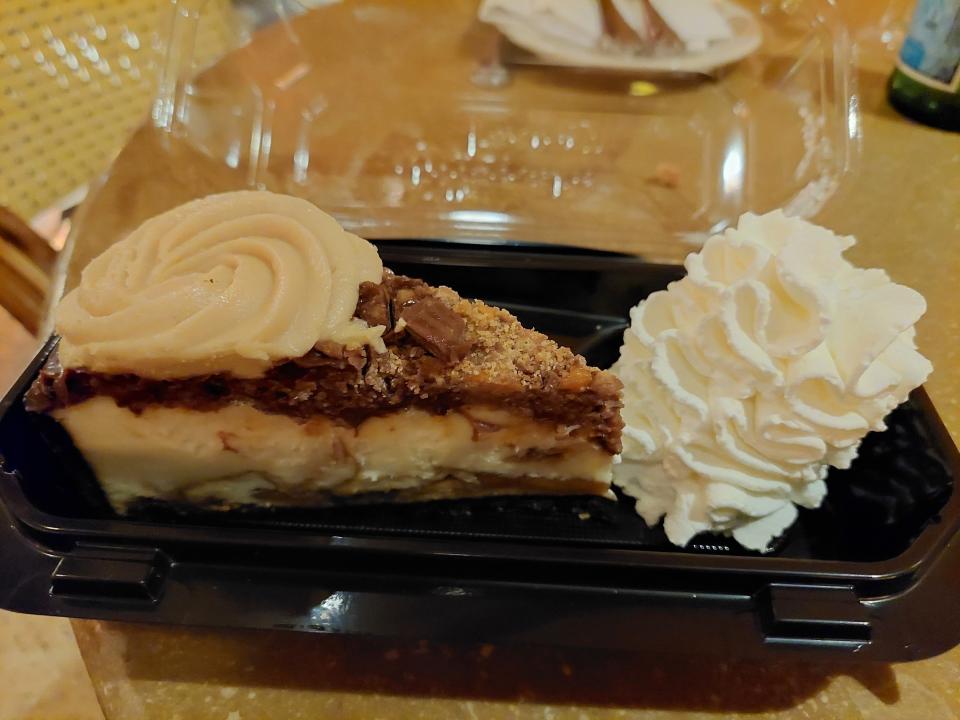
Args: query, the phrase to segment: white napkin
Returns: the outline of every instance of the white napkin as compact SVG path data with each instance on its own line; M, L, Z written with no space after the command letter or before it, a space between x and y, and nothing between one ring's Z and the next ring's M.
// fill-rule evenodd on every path
M479 10L479 19L492 24L509 23L518 23L533 27L542 33L574 45L590 48L597 46L604 34L604 27L601 9L598 0L483 0Z
M729 39L734 36L731 26L712 0L649 0L650 4L662 19L679 38L690 51L700 51L706 49L710 43Z
M651 12L646 0L611 0L613 7L627 25L633 30L643 43L653 43L656 39L653 22L650 16Z

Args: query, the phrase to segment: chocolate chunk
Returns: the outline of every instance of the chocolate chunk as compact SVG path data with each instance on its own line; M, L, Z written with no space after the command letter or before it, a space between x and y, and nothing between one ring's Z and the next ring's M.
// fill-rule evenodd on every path
M358 302L354 316L365 320L369 326L385 326L388 333L392 327L390 312L390 300L385 285L369 282L364 282L360 285Z
M472 427L472 439L476 442L480 437L482 433L495 432L503 428L501 425L474 417L470 412L465 409L461 409L461 413L470 423Z
M455 362L460 360L470 351L470 344L466 337L466 324L463 318L435 297L428 296L414 301L403 307L399 318L405 323L407 332L430 354L447 362Z
M237 435L234 433L226 431L219 431L216 433L220 440L224 450L229 452L238 453L237 448L233 446L232 441L236 439Z
M564 448L543 448L531 447L529 448L516 448L513 457L515 461L525 462L530 461L552 460L563 456L566 452Z
M417 299L417 296L414 290L410 288L401 287L396 289L394 293L394 302L398 308L411 303Z
M318 367L331 364L329 360L342 361L360 371L365 367L368 358L366 347L347 347L339 343L328 341L321 341L315 344L313 352L308 352L305 356L296 359L292 362L303 367ZM341 366L343 362L334 364Z
M67 383L67 377L60 362L58 350L54 350L46 362L39 375L37 381L32 384L25 396L24 402L27 409L32 412L47 412L57 407L68 405L74 395Z

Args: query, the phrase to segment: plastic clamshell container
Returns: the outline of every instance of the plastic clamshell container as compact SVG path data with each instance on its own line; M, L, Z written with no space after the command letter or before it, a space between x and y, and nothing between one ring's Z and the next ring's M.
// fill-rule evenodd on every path
M701 535L682 551L668 543L661 529L645 526L627 498L513 498L340 508L185 514L165 508L145 508L132 518L113 515L72 445L54 421L25 412L22 398L53 345L48 344L0 406L0 607L24 612L174 624L284 629L438 640L632 649L729 657L784 653L894 661L934 656L960 642L960 617L952 608L960 588L960 496L954 491L960 456L922 390L889 417L887 432L869 434L853 467L828 476L829 495L821 509L805 511L768 556L750 553L724 537ZM379 245L385 262L398 271L455 286L465 295L494 301L603 366L615 358L631 304L679 276L680 268L617 255L558 248L391 241ZM557 282L566 289L562 297L543 303Z
M677 262L708 234L728 227L744 212L782 208L810 218L838 194L858 159L859 119L851 43L830 2L744 0L763 34L759 49L731 66L707 72L655 74L564 66L525 54L477 19L473 0L294 2L173 0L153 113L126 145L75 219L68 287L87 260L150 216L208 192L261 187L306 197L379 246L388 267L509 308L525 321L605 367L615 358L630 306L683 273ZM768 557L749 553L727 539L705 536L680 551L636 515L627 500L525 498L300 512L181 515L154 509L131 519L111 514L72 446L52 423L25 413L21 399L51 347L47 346L0 406L0 607L24 612L164 623L288 629L472 642L509 642L746 656L785 652L891 661L931 656L960 642L960 619L951 604L960 591L960 497L953 491L960 459L922 390L891 417L889 432L870 436L854 469L831 475L828 501L801 517Z

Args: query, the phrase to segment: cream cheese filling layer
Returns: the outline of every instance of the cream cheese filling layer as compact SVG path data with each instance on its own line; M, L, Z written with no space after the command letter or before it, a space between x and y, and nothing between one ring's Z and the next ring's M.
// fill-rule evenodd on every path
M415 409L368 419L355 428L342 426L322 417L302 423L286 416L264 413L241 403L210 412L164 407L150 408L138 415L104 396L53 412L92 467L113 507L122 513L137 497L197 501L218 500L229 504L258 503L265 496L299 496L325 492L344 495L410 489L452 477L468 482L482 482L483 476L587 481L610 484L612 456L583 439L557 432L556 427L491 408L474 406L439 416Z

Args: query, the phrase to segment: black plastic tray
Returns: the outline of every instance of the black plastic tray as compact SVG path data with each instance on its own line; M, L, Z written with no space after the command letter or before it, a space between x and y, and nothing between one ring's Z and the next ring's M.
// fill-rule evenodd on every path
M0 607L24 612L133 621L365 634L444 641L543 644L747 656L781 652L903 661L937 654L960 642L960 496L952 491L960 458L922 389L891 416L887 432L870 435L852 469L831 474L829 498L818 511L805 511L769 556L751 554L729 539L704 535L682 551L668 544L660 528L647 528L626 498L616 502L593 498L522 498L226 514L180 513L164 507L143 507L136 519L113 516L79 456L53 422L25 413L21 398L51 348L48 343L0 405ZM616 358L628 311L637 300L682 275L682 268L649 264L633 257L539 246L391 241L379 244L387 266L498 304L604 367Z

